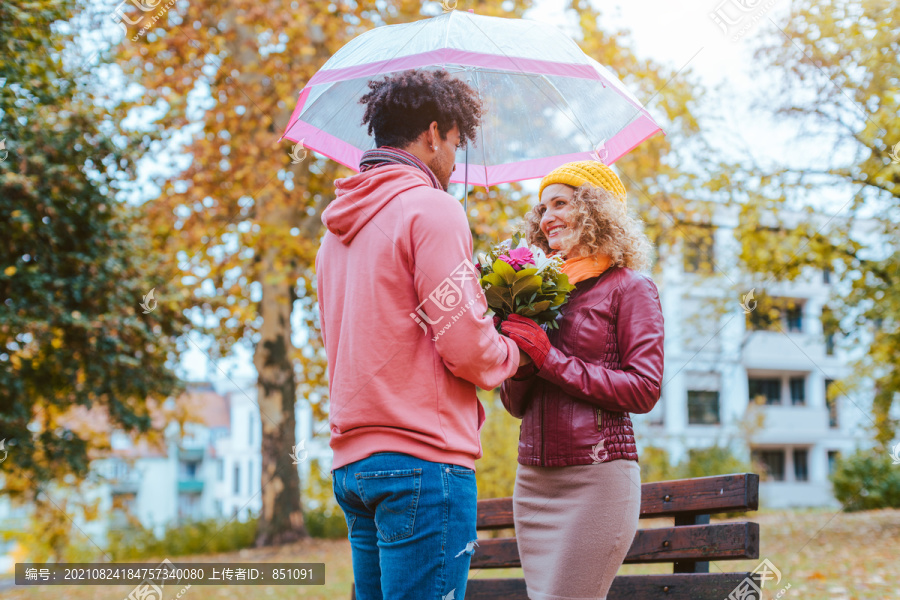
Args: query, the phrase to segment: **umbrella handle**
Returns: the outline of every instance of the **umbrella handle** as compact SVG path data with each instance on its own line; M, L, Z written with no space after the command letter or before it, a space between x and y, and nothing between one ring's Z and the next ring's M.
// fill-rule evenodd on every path
M467 202L467 198L468 174L468 141L466 145L465 158L465 172L464 195L464 209L468 220Z

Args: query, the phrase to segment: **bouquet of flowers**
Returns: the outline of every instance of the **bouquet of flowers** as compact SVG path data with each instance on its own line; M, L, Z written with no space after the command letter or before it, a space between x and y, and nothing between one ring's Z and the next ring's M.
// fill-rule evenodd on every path
M489 307L498 318L495 322L505 320L512 312L530 318L540 325L546 324L551 328L558 328L556 321L561 307L574 287L568 280L568 276L560 271L563 260L560 256L548 257L540 249L528 246L518 233L510 240L506 240L493 247L487 255L480 255L476 268L479 272L481 285Z

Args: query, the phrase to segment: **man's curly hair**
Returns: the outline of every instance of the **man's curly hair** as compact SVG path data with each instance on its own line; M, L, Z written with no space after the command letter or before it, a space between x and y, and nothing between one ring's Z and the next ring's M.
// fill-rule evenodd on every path
M651 243L641 228L639 219L628 211L625 204L605 189L584 184L575 189L568 219L572 225L564 231L562 245L569 258L599 254L611 256L611 266L627 267L636 270L644 270L650 263ZM546 253L552 252L547 239L540 227L542 214L539 203L527 213L523 230L527 242L540 248ZM577 249L575 255L569 250Z
M441 138L445 140L448 132L455 125L459 127L461 145L474 140L482 113L481 103L475 91L463 81L452 77L445 70L429 71L407 70L367 83L371 91L360 99L360 103L366 105L362 124L368 124L368 134L374 136L377 147L388 146L403 148L416 140L429 126L431 122L436 121Z

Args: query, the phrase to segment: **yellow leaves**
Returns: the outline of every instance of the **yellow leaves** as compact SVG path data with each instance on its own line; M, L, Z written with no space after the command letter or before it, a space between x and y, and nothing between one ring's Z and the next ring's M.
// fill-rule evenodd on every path
M9 266L4 270L4 274L9 277L13 276L17 271L16 267L14 266Z

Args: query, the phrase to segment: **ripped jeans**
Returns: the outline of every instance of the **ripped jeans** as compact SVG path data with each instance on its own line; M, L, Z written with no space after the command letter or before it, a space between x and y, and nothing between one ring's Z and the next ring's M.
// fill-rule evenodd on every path
M345 515L351 544L356 600L460 600L464 599L471 556L475 550L477 502L477 489L474 470L457 465L430 462L405 454L393 452L380 452L334 470L332 476L335 496Z

